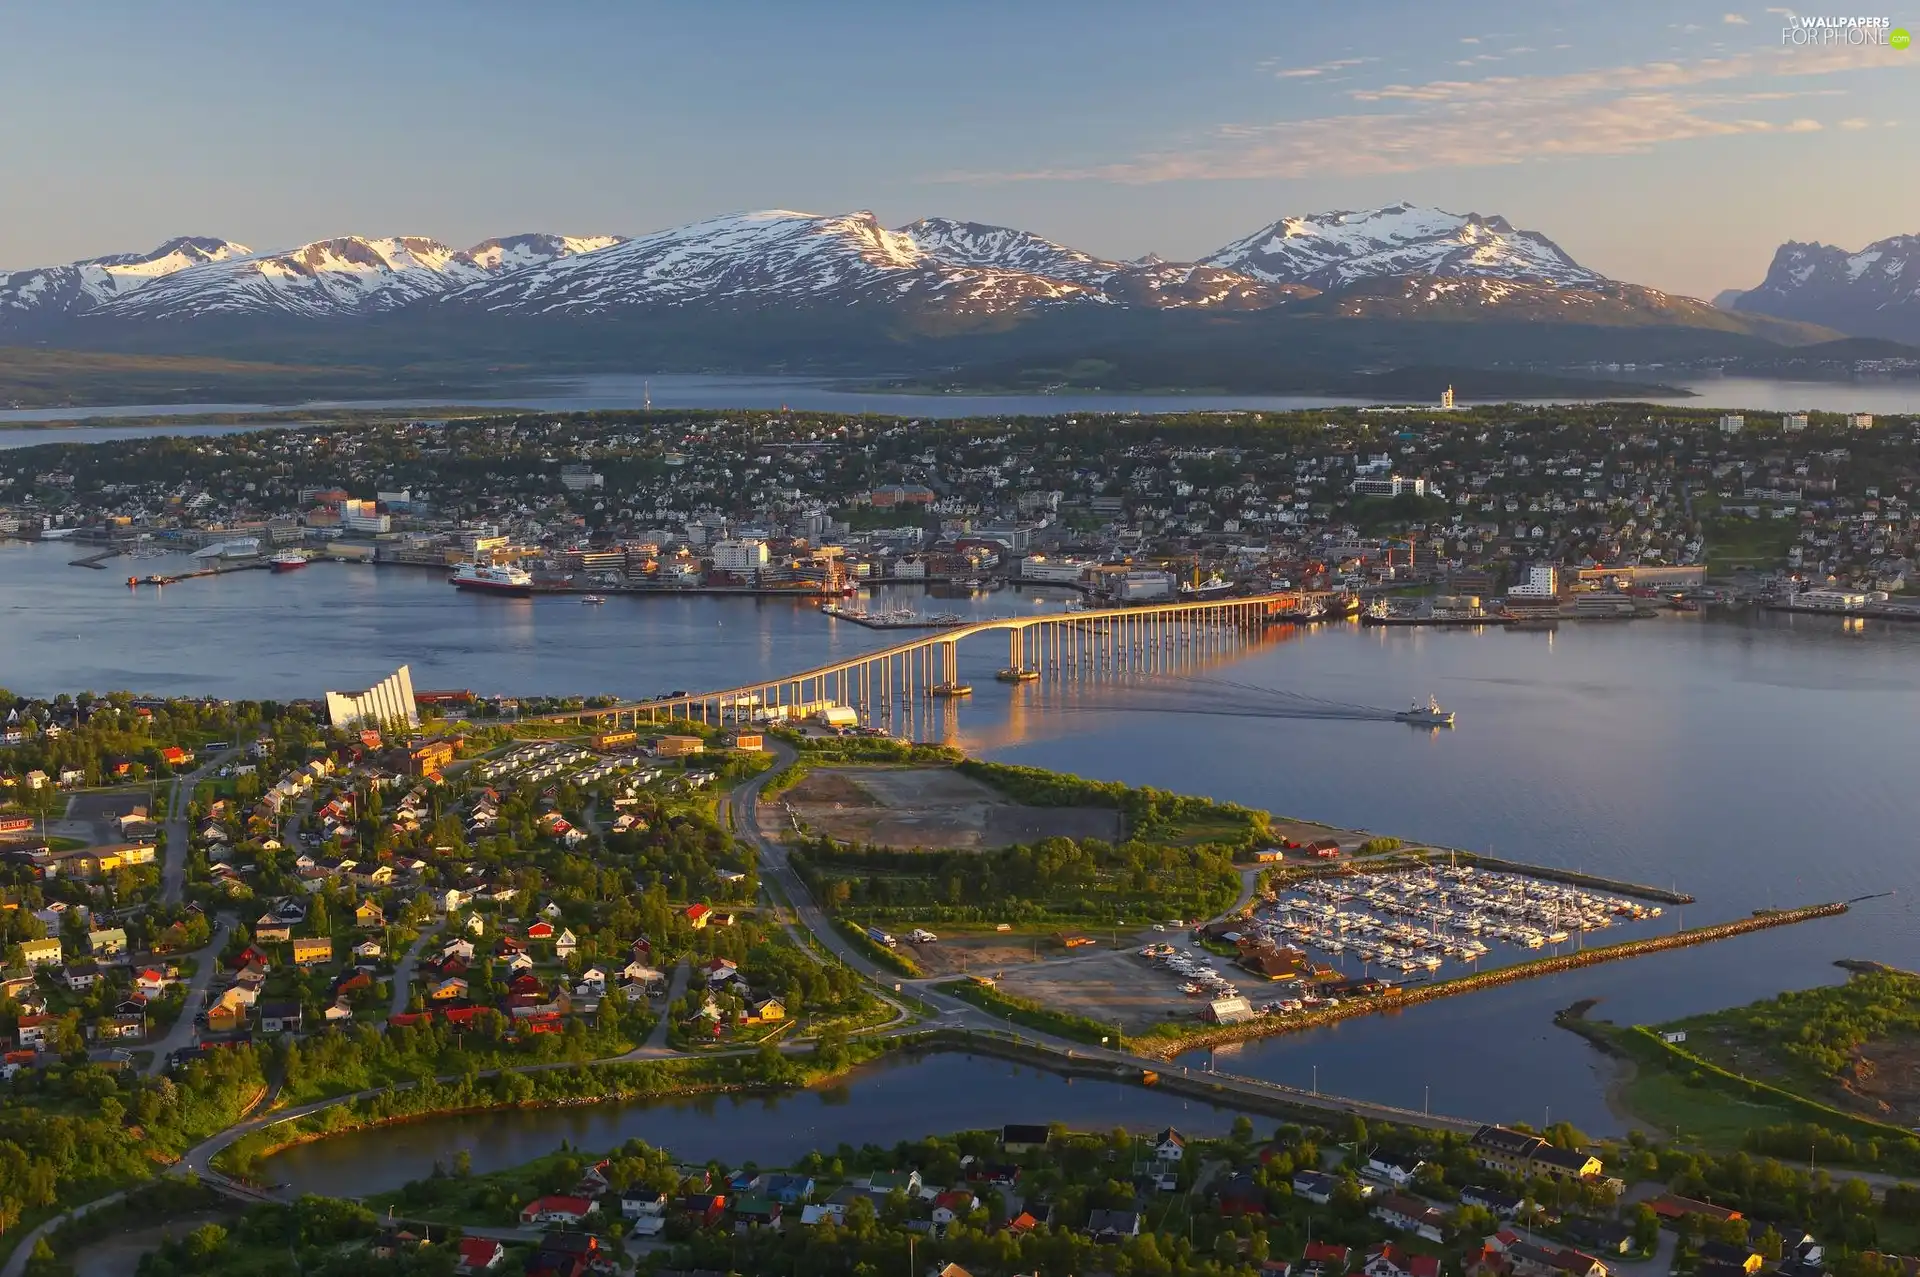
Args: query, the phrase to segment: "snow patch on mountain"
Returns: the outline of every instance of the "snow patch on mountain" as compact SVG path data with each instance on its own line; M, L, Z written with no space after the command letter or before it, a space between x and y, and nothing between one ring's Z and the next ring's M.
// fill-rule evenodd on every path
M1375 210L1334 212L1284 218L1203 258L1203 262L1269 281L1297 283L1328 291L1384 277L1415 275L1492 277L1562 286L1582 286L1605 282L1605 277L1581 266L1549 239L1534 232L1514 229L1503 217L1460 214L1403 203Z

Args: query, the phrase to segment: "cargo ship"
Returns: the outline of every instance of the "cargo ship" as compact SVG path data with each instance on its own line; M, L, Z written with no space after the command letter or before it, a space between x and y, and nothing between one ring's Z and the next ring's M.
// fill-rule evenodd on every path
M533 579L530 574L520 569L508 566L493 566L470 562L461 565L448 582L457 589L517 597L529 597L532 591Z

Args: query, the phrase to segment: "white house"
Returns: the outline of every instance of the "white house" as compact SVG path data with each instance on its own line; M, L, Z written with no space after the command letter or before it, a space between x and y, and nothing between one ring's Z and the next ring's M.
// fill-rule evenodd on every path
M1168 1127L1153 1138L1153 1145L1156 1158L1164 1162L1178 1162L1183 1158L1185 1141L1183 1136L1174 1128Z

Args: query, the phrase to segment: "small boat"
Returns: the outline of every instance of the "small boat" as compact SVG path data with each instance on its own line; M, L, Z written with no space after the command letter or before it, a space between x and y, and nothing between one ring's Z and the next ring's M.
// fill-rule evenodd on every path
M599 605L604 604L607 600L602 596L594 594L587 594L582 597L581 602L584 605Z
M1396 721L1420 726L1443 727L1453 727L1455 720L1455 714L1440 707L1436 699L1430 697L1424 706L1416 700L1409 709L1394 714Z
M269 561L271 571L277 574L298 570L307 566L310 560L305 553L295 550L289 550L274 555Z

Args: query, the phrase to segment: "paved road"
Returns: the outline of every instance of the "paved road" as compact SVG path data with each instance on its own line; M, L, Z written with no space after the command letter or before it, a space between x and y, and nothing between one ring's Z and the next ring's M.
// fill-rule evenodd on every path
M396 966L392 979L392 995L389 1015L398 1015L406 1012L410 998L412 981L420 958L425 948L437 938L445 925L445 919L438 919L422 931Z
M19 1239L4 1265L0 1267L0 1277L22 1277L37 1242L73 1218L83 1216L103 1207L118 1203L126 1195L124 1190L111 1193L92 1202L80 1205L67 1212L46 1221Z
M639 1050L652 1054L668 1054L667 1037L670 1028L672 1007L686 991L691 975L691 965L689 959L682 956L671 977L665 1005L656 1024Z
M164 1039L150 1045L154 1055L146 1070L149 1076L163 1072L168 1054L194 1045L196 1038L196 1018L206 1005L212 981L220 966L219 957L236 925L233 915L220 915L210 944L195 954L196 970L189 983L187 995L179 1017Z
M164 859L162 871L162 903L177 904L183 899L186 880L187 858L191 834L188 809L196 784L213 773L225 761L226 753L209 756L194 772L172 780L168 803L168 819L164 826L165 838Z

